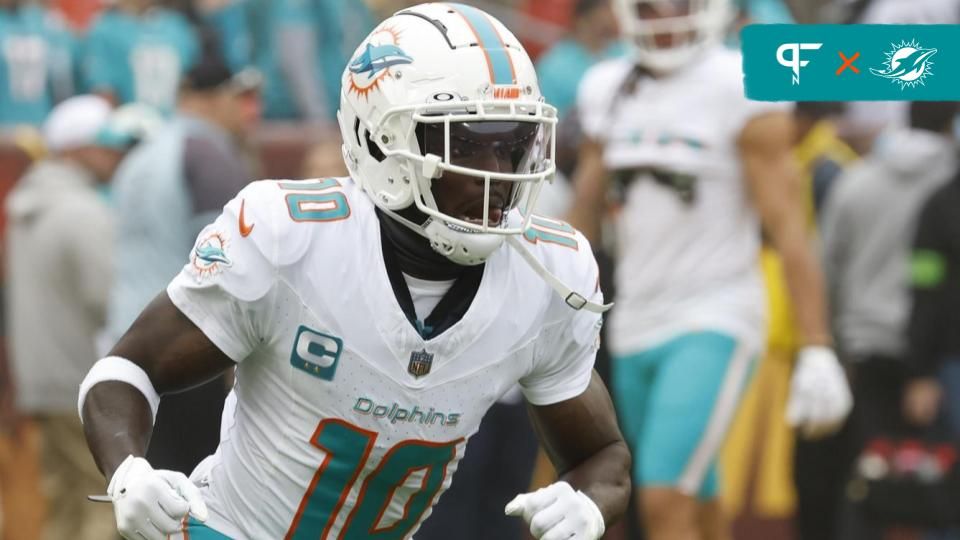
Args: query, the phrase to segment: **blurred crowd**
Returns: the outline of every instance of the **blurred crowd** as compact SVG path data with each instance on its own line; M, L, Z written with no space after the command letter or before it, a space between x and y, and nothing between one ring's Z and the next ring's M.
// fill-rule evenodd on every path
M245 183L260 177L344 176L335 122L342 73L356 46L378 20L411 3L398 0L66 0L43 2L0 0L0 191L3 195L4 329L6 347L0 371L0 540L114 538L111 506L88 503L84 496L103 492L105 483L87 451L76 410L76 389L83 376L183 264L199 231ZM959 538L957 509L930 503L929 490L946 489L960 439L960 178L957 103L800 103L794 108L796 162L805 177L804 204L817 237L829 287L833 336L854 388L855 411L841 432L820 440L795 439L783 416L791 365L799 345L779 258L771 248L762 255L770 317L765 358L758 366L727 441L721 467L725 482L720 498L737 538L878 539L892 529L905 538ZM541 202L540 212L562 218L574 204L571 183L583 134L575 112L579 80L596 62L626 54L617 36L618 22L607 0L501 0L478 3L514 29L535 57L544 96L560 110L558 166L562 174ZM502 503L531 484L546 485L553 474L537 446L517 395L498 404L471 445L454 485L417 538L523 538L519 522L502 518ZM960 3L954 0L739 0L736 27L753 22L959 23ZM148 457L155 467L187 472L216 447L228 380L219 380L163 400ZM901 491L867 490L898 468L927 471L926 482L901 482ZM632 515L607 538L642 538L641 520ZM609 280L610 241L597 253ZM609 358L602 349L597 369L609 380ZM735 27L726 42L737 48Z

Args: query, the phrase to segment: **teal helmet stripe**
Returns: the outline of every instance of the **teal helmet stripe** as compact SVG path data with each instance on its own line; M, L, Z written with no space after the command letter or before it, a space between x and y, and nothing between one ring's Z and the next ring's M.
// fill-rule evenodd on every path
M448 4L463 17L471 28L486 56L490 70L492 83L498 85L509 85L516 84L513 64L505 44L488 16L478 9L467 5L454 3Z

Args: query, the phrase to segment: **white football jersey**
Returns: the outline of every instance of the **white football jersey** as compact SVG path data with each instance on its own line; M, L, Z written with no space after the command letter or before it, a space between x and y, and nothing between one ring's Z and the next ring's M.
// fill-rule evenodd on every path
M585 134L604 145L604 160L607 170L625 180L624 205L617 221L616 307L611 315L609 334L612 352L626 355L651 346L680 333L704 329L726 331L760 345L764 327L764 303L758 259L760 237L758 217L750 201L741 168L737 140L749 119L773 111L789 111L789 104L748 101L744 96L740 53L719 46L704 53L697 62L667 77L640 76L634 87L624 91L624 82L634 67L629 59L614 59L595 66L583 77L577 101Z
M529 402L542 406L574 397L585 391L592 373L600 316L568 307L506 243L487 261L477 294L463 318L439 335L425 341L404 314L392 289L383 257L379 224L372 202L349 178L304 181L262 181L247 186L201 234L189 262L167 289L170 299L239 367L219 449L193 472L212 514L207 525L233 538L350 539L410 537L449 483L467 442L489 407L518 381ZM526 238L530 249L551 271L600 302L596 268L588 242L566 224L538 218Z

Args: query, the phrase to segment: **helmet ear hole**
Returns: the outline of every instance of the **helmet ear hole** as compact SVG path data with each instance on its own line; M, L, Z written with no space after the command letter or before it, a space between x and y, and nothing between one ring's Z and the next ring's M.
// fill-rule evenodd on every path
M378 145L371 139L369 130L364 130L364 135L366 142L367 148L370 155L379 162L381 162L385 159L385 155Z
M362 146L360 134L360 119L358 116L355 121L353 129L353 133L356 138L357 144L358 146Z

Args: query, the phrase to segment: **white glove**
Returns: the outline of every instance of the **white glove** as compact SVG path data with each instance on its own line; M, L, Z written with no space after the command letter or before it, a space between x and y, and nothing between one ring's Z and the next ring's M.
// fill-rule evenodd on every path
M165 470L154 470L145 459L130 455L118 467L110 481L107 492L113 502L118 530L122 537L129 540L166 540L168 535L181 531L182 522L188 513L200 521L207 521L208 511L198 488L182 473Z
M599 509L591 499L580 491L575 491L568 483L560 481L531 493L520 494L506 505L505 514L514 516L519 515L529 524L531 534L538 540L598 540L605 531L604 519Z
M852 408L852 397L845 373L832 349L821 346L809 346L801 349L798 355L791 382L790 394L786 409L786 417L789 424L799 429L806 438L814 438L826 435L840 428Z

